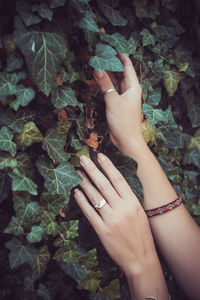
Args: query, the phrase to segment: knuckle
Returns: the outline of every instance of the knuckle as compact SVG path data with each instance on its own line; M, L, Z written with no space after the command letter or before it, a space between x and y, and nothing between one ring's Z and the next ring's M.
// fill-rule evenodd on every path
M93 211L92 207L88 207L87 210L84 211L85 216L87 219L91 219L93 212Z
M99 189L101 192L105 192L110 188L110 184L108 180L103 181L105 182L100 182L99 185Z
M116 174L118 175L114 176L112 180L113 180L113 184L116 185L120 185L124 183L124 179L122 175L120 174Z
M96 168L95 164L91 162L92 163L88 164L87 169L87 171L91 172L95 172Z

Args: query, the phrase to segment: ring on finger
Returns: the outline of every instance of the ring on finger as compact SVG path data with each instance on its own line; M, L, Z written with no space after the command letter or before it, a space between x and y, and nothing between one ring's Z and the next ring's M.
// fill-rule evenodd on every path
M116 90L115 88L111 88L103 92L104 95L109 93L113 91L117 91Z
M95 209L99 209L103 207L107 202L104 198L99 202L101 203L99 203L93 207L97 208Z

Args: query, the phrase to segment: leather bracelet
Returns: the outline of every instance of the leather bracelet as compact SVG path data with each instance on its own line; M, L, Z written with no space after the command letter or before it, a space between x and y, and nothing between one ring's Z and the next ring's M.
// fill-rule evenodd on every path
M148 217L152 217L154 216L163 214L168 212L172 210L181 205L182 201L181 196L180 198L180 194L176 194L178 195L178 198L177 198L171 202L167 204L153 209L145 210L146 213Z

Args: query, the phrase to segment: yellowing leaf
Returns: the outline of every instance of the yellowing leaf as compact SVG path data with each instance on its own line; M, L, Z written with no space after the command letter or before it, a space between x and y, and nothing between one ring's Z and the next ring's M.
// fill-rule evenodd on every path
M197 148L200 152L200 129L198 129L195 134L194 137L191 138L191 141L189 145L189 149Z
M120 298L120 286L119 279L116 279L112 281L107 287L103 288L102 293L104 296L108 296L110 300L114 300Z
M182 57L179 57L175 62L175 64L179 70L181 72L185 72L187 69L189 65L188 62L185 62Z
M167 91L169 96L174 96L175 93L178 87L178 85L183 78L182 74L179 73L175 71L171 70L168 70L163 77L163 83Z
M34 123L32 122L30 122L25 125L22 133L17 135L16 139L16 143L21 146L31 146L33 143L40 142L43 140L43 137L41 133Z
M151 129L149 122L149 119L148 118L146 119L142 122L142 130L143 136L145 140L146 143L148 144L150 141L155 142L156 129L154 125Z
M99 287L100 283L99 277L101 276L101 272L99 271L95 271L89 270L84 278L83 277L79 283L78 282L77 288L80 289L85 289L90 291L91 292L95 292L98 287Z
M80 159L79 158L83 155L88 156L86 157L90 157L89 151L89 147L85 145L80 149L80 150L75 153L75 155L71 155L71 161L75 167L81 167L80 163Z

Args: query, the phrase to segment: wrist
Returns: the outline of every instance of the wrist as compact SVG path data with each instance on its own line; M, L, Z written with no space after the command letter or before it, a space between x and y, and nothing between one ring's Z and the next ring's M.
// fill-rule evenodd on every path
M144 152L149 151L150 151L147 144L146 143L143 137L144 136L140 136L135 138L129 139L129 140L122 148L121 146L121 151L126 155L132 158L136 161L138 161L144 154Z
M167 287L159 260L156 253L156 257L155 257L150 261L145 261L145 263L141 265L136 267L135 265L132 271L126 272L125 273L129 286L131 292L131 296L139 300L141 299L145 299L146 297L151 295L157 298L157 299L168 300L168 291Z
M140 262L133 264L135 265L130 265L130 264L125 268L123 270L127 280L133 280L137 278L142 277L143 275L148 273L155 268L155 266L160 264L155 248L151 251L150 249L146 255L146 257L143 257Z

